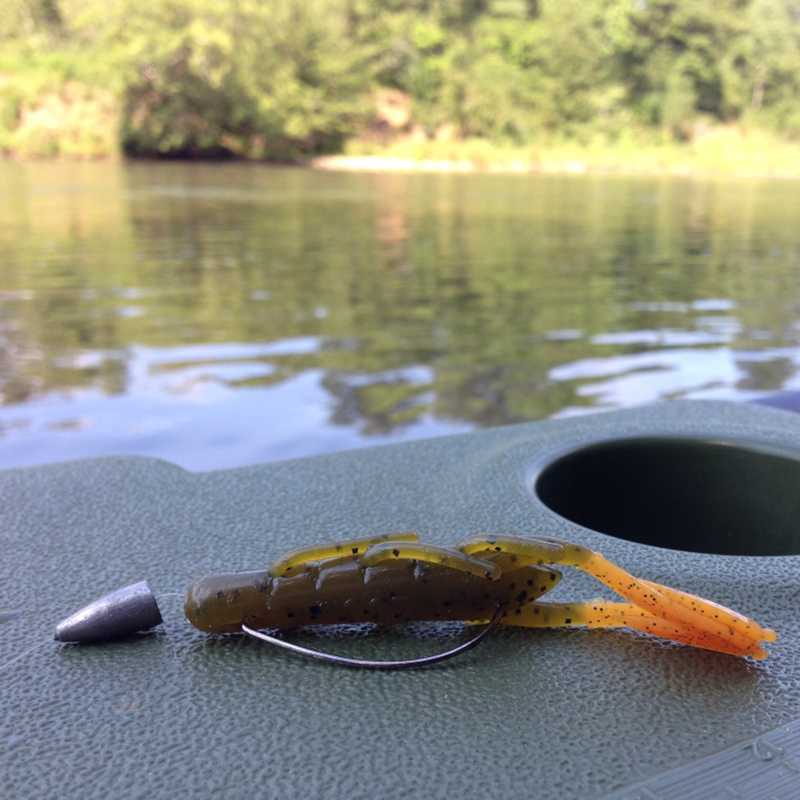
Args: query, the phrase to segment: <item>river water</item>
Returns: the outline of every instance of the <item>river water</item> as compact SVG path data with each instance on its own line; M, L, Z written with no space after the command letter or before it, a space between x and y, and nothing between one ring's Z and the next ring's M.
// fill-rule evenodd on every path
M719 178L324 172L246 164L151 163L115 164L0 163L0 468L119 453L157 456L192 470L207 470L689 397L748 400L800 386L800 181Z

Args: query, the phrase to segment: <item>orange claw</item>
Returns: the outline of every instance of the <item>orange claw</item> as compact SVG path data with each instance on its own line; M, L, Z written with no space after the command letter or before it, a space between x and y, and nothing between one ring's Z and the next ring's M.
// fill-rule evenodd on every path
M585 563L575 565L596 577L640 608L645 614L625 618L624 625L665 638L703 648L740 656L750 656L757 659L767 658L768 654L761 646L762 641L776 641L774 630L765 629L753 620L733 610L698 596L642 579L638 579L593 551Z
M769 655L761 643L776 641L776 631L763 627L753 620L733 610L695 595L635 577L597 552L584 547L553 539L493 535L485 536L482 543L480 537L471 537L457 546L471 555L481 551L513 553L521 563L536 564L572 565L590 574L626 599L629 603L606 603L602 601L576 604L560 604L534 603L529 613L524 613L513 619L507 617L503 623L531 626L585 625L591 627L624 626L678 642L725 653L762 659Z

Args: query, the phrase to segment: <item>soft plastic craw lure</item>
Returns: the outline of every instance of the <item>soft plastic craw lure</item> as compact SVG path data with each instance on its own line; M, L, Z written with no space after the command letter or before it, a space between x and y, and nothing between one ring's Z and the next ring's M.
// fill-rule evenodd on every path
M549 538L527 538L496 534L471 535L453 547L420 544L414 531L320 545L294 550L279 558L268 570L215 573L199 579L190 587L185 604L186 617L196 628L208 632L246 632L277 644L283 641L255 632L264 628L286 629L310 625L365 622L392 624L410 621L438 621L451 620L530 627L586 626L591 627L627 627L697 647L760 659L769 656L760 643L775 641L775 632L732 610L696 596L635 577L588 548ZM548 603L538 599L558 583L562 574L548 565L571 565L588 572L629 602ZM358 662L362 666L376 666L384 662ZM396 666L409 666L412 662L397 662Z

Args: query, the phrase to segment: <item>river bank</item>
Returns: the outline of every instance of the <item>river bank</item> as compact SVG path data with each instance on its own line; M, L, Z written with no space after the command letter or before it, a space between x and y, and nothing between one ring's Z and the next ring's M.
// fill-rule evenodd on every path
M568 139L516 146L480 139L441 141L435 139L401 138L382 143L355 138L344 144L343 152L302 158L293 161L247 158L231 153L192 161L247 161L269 165L294 165L324 171L377 172L427 172L460 173L709 176L752 178L800 179L800 143L784 139L762 130L747 131L732 126L711 128L686 142L662 141L652 132L614 143L604 141L584 143ZM57 147L48 152L33 153L6 151L0 158L6 161L151 161L148 157L125 157L118 149L86 150ZM166 157L164 161L179 161L184 159Z
M314 158L306 165L313 169L333 171L432 172L467 173L479 172L498 173L546 174L645 175L684 176L697 175L757 178L800 179L800 169L737 167L731 168L697 168L685 163L670 166L654 164L597 164L579 160L560 161L526 162L517 160L485 163L477 161L405 158L386 156L358 156L334 155Z
M522 147L509 147L482 140L470 140L447 142L403 140L384 145L354 140L348 143L343 154L319 156L308 161L307 165L314 169L352 171L487 172L499 173L633 175L663 175L680 176L699 175L756 178L800 179L800 143L783 140L762 131L746 132L733 127L712 129L685 143L667 142L656 144L635 140L618 143L583 144L569 141Z

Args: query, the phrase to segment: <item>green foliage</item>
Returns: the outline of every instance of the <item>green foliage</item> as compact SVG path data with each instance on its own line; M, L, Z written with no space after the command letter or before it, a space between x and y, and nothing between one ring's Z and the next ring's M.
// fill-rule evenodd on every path
M749 33L742 54L748 68L742 87L742 107L749 107L749 120L759 119L770 126L795 138L800 138L800 32L800 7L795 3L784 0L753 0L748 10L748 25Z
M57 34L61 32L62 24L62 18L59 5L57 0L5 0L0 6L0 40L9 39L15 37L25 37L29 38Z
M56 48L41 51L30 47L24 42L11 41L0 49L0 152L26 157L104 157L118 153L118 106L114 93L96 79L96 74L81 57L65 48Z
M115 19L105 18L105 31L99 43L104 49L121 55L118 64L123 76L121 138L124 149L129 153L190 156L228 153L255 158L285 158L337 148L367 111L368 70L364 66L364 48L355 47L348 29L345 3L335 0L283 0L267 3L252 0L229 4L209 0L153 0L142 15L132 2L119 2ZM81 21L83 29L95 24L95 18L84 16Z
M638 128L660 131L668 140L692 140L699 125L740 123L745 129L766 128L786 137L800 138L800 1L791 0L270 0L68 0L4 0L0 12L0 151L24 155L107 155L118 151L147 156L223 156L287 159L340 150L348 138L420 136L441 140L477 138L519 146L553 136L588 142L600 137L613 142ZM379 89L400 90L407 98L410 118L386 125L375 111Z

